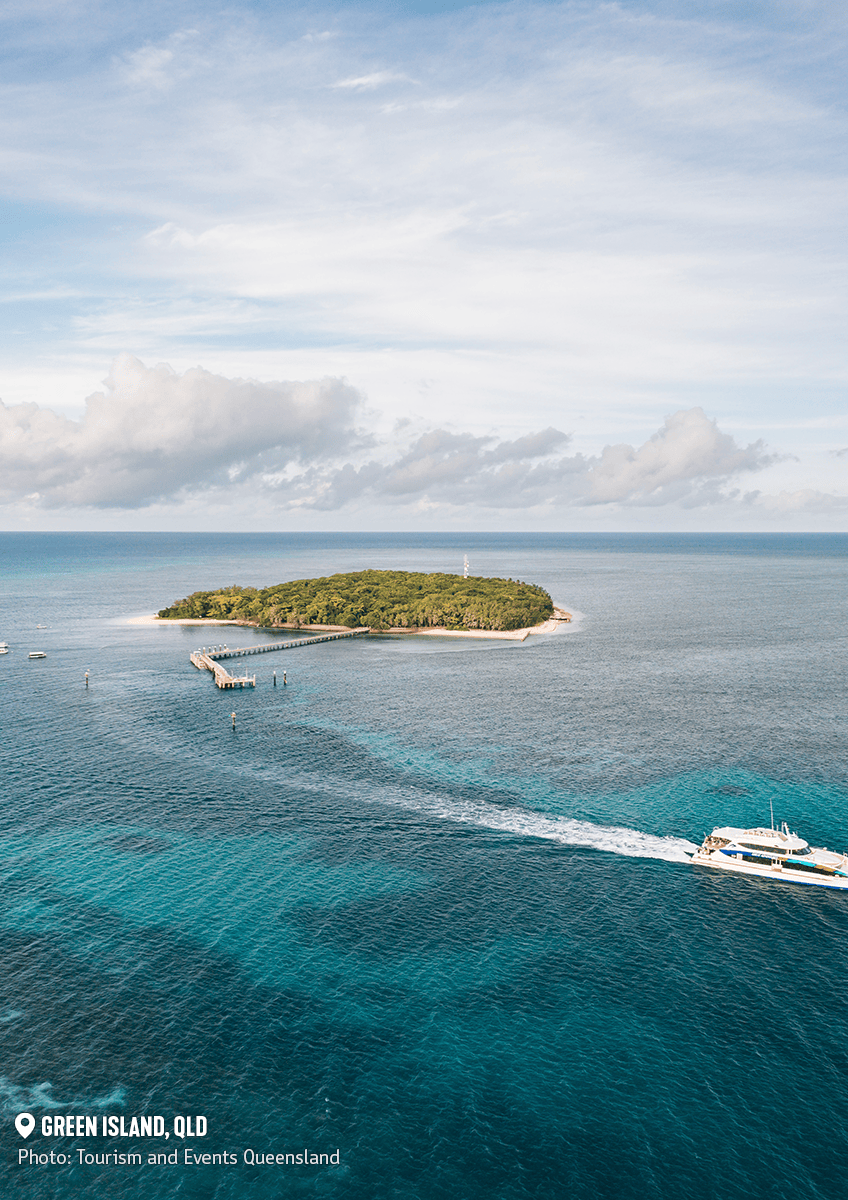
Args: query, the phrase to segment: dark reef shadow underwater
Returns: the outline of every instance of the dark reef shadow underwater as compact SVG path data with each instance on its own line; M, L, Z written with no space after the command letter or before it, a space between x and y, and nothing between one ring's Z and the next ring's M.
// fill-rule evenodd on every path
M346 1200L843 1200L848 1172L848 894L729 877L690 866L683 850L717 824L767 823L770 809L818 846L848 847L845 705L848 537L800 535L2 535L0 638L13 646L1 659L4 803L0 811L2 1194L48 1200L342 1198ZM459 571L466 552L476 573L536 581L580 618L560 634L519 644L376 637L251 658L257 689L222 693L187 658L209 632L129 623L194 590L369 568ZM42 1116L163 1114L171 1138L42 1137ZM249 1165L243 1151L302 1153L339 1153L340 1165ZM174 1115L205 1115L206 1137L176 1138ZM85 1154L140 1152L143 1164L85 1163ZM18 1164L19 1149L68 1155L65 1164ZM184 1165L184 1151L234 1155L234 1164ZM13 1125L22 1110L37 1117L36 1131L24 1141ZM178 1150L178 1164L148 1164L147 1155ZM242 643L276 636L244 629Z

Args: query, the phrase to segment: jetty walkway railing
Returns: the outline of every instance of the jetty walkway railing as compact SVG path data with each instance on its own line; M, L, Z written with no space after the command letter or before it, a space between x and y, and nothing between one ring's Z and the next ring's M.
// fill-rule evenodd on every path
M190 660L195 667L212 671L218 688L229 688L255 686L256 675L233 676L221 665L218 660L292 649L303 646L363 636L371 632L369 627L361 627L353 630L319 635L282 642L266 643L247 647L231 649L227 646L205 647L191 653Z
M231 674L223 667L219 665L209 653L200 650L191 653L190 658L193 665L199 669L206 669L212 672L216 683L219 688L230 688L250 686L255 686L255 675L237 677Z

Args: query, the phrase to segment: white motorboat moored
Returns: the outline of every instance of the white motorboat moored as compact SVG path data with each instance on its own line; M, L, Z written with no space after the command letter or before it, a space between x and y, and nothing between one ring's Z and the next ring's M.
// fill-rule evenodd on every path
M692 863L780 881L823 886L833 888L848 888L848 854L839 854L824 848L812 847L795 833L791 833L785 821L780 829L758 827L747 829L732 827L717 827L706 837L703 843L691 856Z
M47 657L46 652L40 651L33 651L28 654L28 659L42 659Z

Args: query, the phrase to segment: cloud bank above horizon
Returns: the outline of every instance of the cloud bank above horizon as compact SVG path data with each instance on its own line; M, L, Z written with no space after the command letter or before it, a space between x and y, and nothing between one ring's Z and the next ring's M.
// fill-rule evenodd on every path
M761 493L740 490L740 483L771 466L778 459L761 441L742 446L697 407L672 413L643 445L607 444L597 456L571 453L572 434L550 426L513 439L439 427L415 430L408 421L397 424L390 439L380 438L376 415L347 380L267 382L226 378L198 367L179 374L163 363L149 368L128 353L114 360L103 390L88 397L83 415L76 420L30 403L0 407L0 499L41 509L144 510L165 503L191 508L199 503L253 503L268 512L336 512L362 501L410 508L420 514L469 510L548 512L572 508L682 505L693 509L739 499L763 505Z
M848 13L828 0L749 11L720 3L655 0L327 5L279 10L247 2L210 12L187 0L146 6L46 3L3 23L1 91L11 118L0 133L5 230L0 352L4 469L0 522L108 519L117 527L142 510L155 522L273 521L283 511L318 529L340 515L378 529L391 520L594 528L630 521L640 528L846 528L848 447L844 61Z

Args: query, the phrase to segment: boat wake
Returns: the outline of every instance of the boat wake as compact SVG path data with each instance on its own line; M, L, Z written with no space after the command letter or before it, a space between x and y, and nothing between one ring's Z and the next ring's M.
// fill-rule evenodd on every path
M480 800L453 800L441 793L433 794L418 788L376 787L371 784L355 791L363 802L402 808L434 818L512 834L557 842L564 846L588 848L629 857L649 858L687 864L698 846L684 838L651 834L627 827L608 825L540 812L528 808L500 805ZM311 773L287 778L289 783L299 782L319 794L330 792L348 800L352 797L350 782L322 777L318 787Z
M566 846L590 848L625 856L659 859L674 862L689 862L689 855L697 849L696 845L683 838L659 836L624 827L598 825L591 822L533 812L525 809L503 808L484 803L446 800L442 797L436 799L420 794L396 793L379 796L380 800L455 822L531 837L554 841Z

